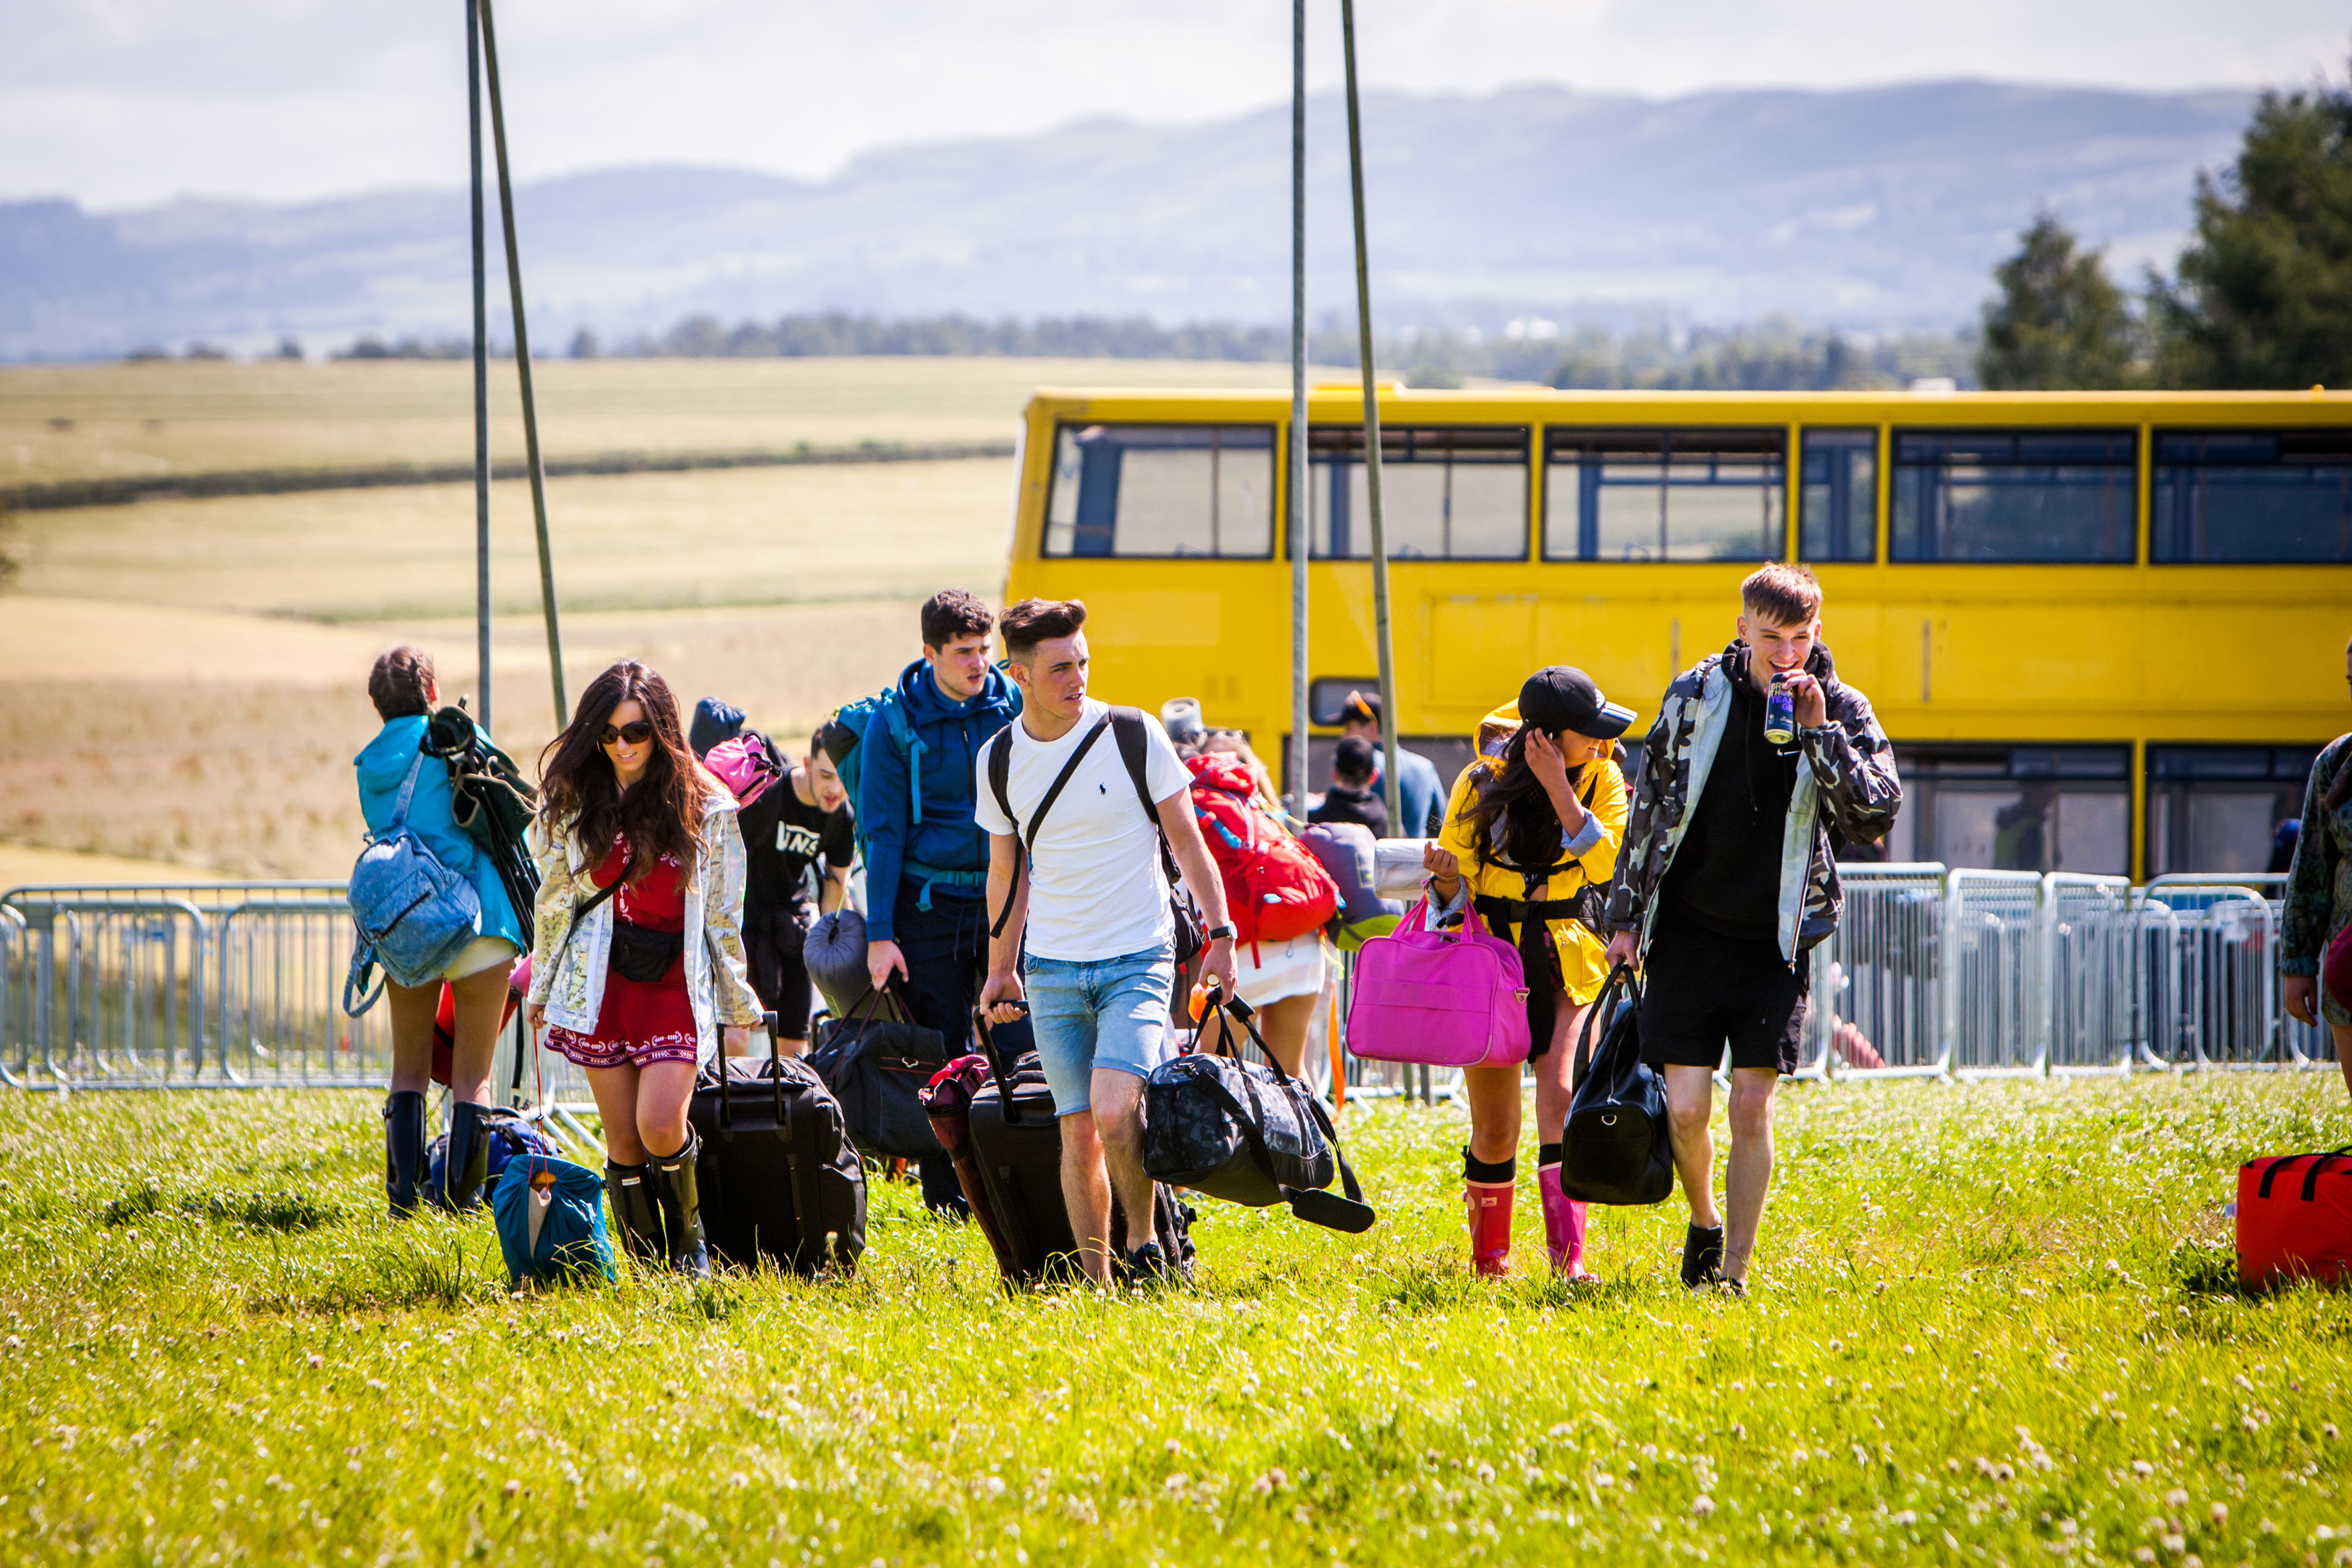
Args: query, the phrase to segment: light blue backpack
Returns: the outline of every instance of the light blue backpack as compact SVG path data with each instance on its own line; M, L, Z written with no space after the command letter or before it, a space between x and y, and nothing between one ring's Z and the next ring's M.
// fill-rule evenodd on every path
M425 754L420 748L397 797L390 826L373 837L354 865L346 895L357 933L343 997L344 1011L352 1017L366 1013L382 993L382 984L367 991L368 971L379 963L389 979L405 986L420 986L437 977L475 935L479 911L478 894L469 879L447 868L407 825L406 817ZM364 993L354 1005L355 989Z

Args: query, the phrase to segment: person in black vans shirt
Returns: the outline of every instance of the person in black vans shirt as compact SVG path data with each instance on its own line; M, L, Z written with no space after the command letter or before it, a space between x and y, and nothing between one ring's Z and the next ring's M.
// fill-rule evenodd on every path
M832 912L845 903L854 853L854 814L833 758L851 742L845 727L830 719L814 732L808 754L737 815L749 862L743 935L752 984L765 1007L778 1015L778 1049L784 1055L806 1054L813 991L803 959L804 941L817 915ZM822 865L818 905L810 904L805 885L811 867Z
M1822 589L1808 569L1773 563L1745 579L1736 643L1674 679L1647 738L1626 846L1607 913L1610 963L1640 963L1647 981L1638 1021L1644 1062L1664 1070L1677 1170L1691 1210L1681 1277L1690 1288L1717 1283L1742 1294L1772 1172L1771 1100L1780 1076L1795 1068L1810 999L1810 951L1834 932L1842 909L1836 849L1881 840L1895 822L1903 797L1890 744L1863 692L1840 681L1820 634ZM1726 1217L1713 1194L1712 1078L1728 1047L1731 1069ZM1782 744L1765 734L1769 692L1777 679L1793 699L1794 735Z

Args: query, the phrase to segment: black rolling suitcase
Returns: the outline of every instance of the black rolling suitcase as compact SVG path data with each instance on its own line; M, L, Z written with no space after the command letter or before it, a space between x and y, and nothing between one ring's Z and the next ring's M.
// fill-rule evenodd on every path
M1055 1103L1034 1051L1009 1062L995 1051L984 1016L974 1010L975 1040L989 1064L989 1080L973 1094L968 1110L970 1143L982 1190L973 1207L985 1201L988 1223L984 1225L1007 1282L1021 1284L1078 1279L1077 1243L1070 1224L1060 1182L1061 1140ZM1192 1213L1167 1185L1155 1184L1155 1234L1179 1279L1191 1280L1194 1252L1189 1231ZM1129 1247L1127 1218L1114 1194L1111 1225L1113 1245L1120 1258Z
M720 1058L702 1069L688 1112L701 1145L697 1172L706 1239L714 1257L749 1270L762 1264L810 1277L828 1268L845 1275L853 1270L866 1246L867 1195L862 1163L845 1134L841 1107L804 1060L780 1057L776 1043L776 1016L766 1015L771 1055L764 1060Z

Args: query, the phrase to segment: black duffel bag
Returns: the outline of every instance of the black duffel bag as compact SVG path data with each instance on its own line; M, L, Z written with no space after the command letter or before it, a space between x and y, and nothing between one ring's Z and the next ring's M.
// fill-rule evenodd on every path
M1642 1062L1638 1022L1641 991L1628 966L1619 965L1588 1013L1579 1036L1573 1096L1564 1126L1559 1179L1563 1194L1571 1200L1613 1205L1644 1205L1661 1203L1674 1192L1675 1174L1666 1097L1662 1077Z
M1192 1050L1155 1068L1145 1083L1144 1165L1152 1179L1255 1208L1287 1203L1296 1217L1351 1234L1368 1230L1377 1218L1339 1146L1336 1131L1315 1091L1288 1076L1267 1048L1246 1003L1220 1001L1213 993L1210 1016L1221 1014L1244 1026L1265 1058L1264 1065L1242 1061L1237 1056ZM1344 1185L1345 1197L1327 1191L1336 1172ZM1230 1051L1232 1035L1220 1031Z
M932 1076L947 1064L947 1051L940 1033L884 1013L885 992L876 991L850 1016L825 1023L808 1061L840 1104L848 1133L860 1150L878 1157L914 1160L944 1154L919 1096Z

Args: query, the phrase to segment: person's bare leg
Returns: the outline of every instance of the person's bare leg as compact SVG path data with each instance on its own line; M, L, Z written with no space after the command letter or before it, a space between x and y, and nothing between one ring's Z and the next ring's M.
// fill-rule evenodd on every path
M697 1075L697 1063L683 1061L660 1061L639 1068L634 1114L638 1144L648 1154L675 1155L687 1145L688 1110Z
M2339 1068L2345 1079L2348 1095L2352 1093L2352 1026L2336 1026L2330 1024L2329 1027Z
M1703 1231L1719 1228L1724 1223L1715 1200L1712 1184L1714 1150L1710 1127L1713 1091L1712 1068L1668 1065L1664 1069L1668 1101L1670 1131L1677 1173L1690 1209L1691 1224Z
M640 1070L633 1062L612 1068L585 1069L590 1089L597 1107L608 1162L616 1165L633 1167L645 1164L648 1157L638 1135L637 1109Z
M1731 1144L1727 1168L1727 1211L1723 1276L1728 1281L1744 1280L1758 1235L1773 1168L1772 1104L1780 1074L1772 1068L1734 1068L1727 1106Z
M1535 1110L1538 1143L1559 1142L1573 1091L1573 1063L1576 1037L1590 1005L1578 1005L1564 991L1555 994L1554 1020L1549 1050L1532 1064L1536 1080Z
M436 978L421 986L411 987L387 983L384 989L390 1016L393 1065L388 1087L391 1093L429 1091L433 1031L442 983Z
M1153 1238L1154 1186L1143 1165L1142 1109L1144 1080L1132 1073L1097 1067L1093 1071L1088 1090L1106 1170L1128 1220L1129 1251Z
M1290 1076L1302 1077L1304 1058L1313 1021L1320 1000L1320 992L1282 998L1257 1011L1256 1021L1270 1052Z
M1515 1159L1522 1130L1523 1105L1518 1066L1463 1068L1464 1092L1471 1115L1470 1157L1492 1165Z
M452 1099L476 1104L490 1104L492 1068L509 989L512 961L505 961L451 983L455 1000L451 1082Z
M1080 1265L1088 1279L1099 1286L1109 1284L1109 1241L1111 1197L1103 1149L1092 1110L1064 1115L1059 1121L1061 1150L1060 1173L1064 1198L1073 1234L1078 1242Z

